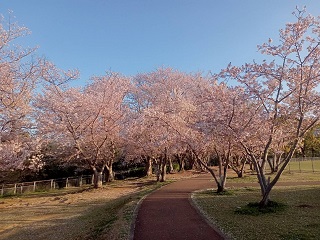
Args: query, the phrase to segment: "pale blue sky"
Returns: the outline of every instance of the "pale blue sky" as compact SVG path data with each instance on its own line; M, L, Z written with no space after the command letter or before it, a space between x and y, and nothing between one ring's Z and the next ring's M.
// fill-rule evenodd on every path
M39 45L38 55L43 56L52 61L59 67L64 69L79 68L81 75L80 84L94 75L103 75L105 71L110 70L130 75L154 70L159 67L172 67L186 72L207 71L217 72L231 62L235 65L240 65L258 58L256 46L268 40L269 37L276 39L280 28L284 27L285 23L294 20L292 13L296 6L307 6L307 10L313 15L320 15L320 0L314 0L178 0L0 0L0 13L7 16L8 9L12 10L18 22L31 30L33 34L22 41L25 46L32 46Z

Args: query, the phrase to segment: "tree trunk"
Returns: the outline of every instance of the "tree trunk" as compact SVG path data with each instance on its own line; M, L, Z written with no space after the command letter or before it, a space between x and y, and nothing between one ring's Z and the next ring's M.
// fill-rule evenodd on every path
M259 206L262 208L267 206L270 200L270 193L272 188L270 188L268 187L264 193L263 193L261 201L259 202Z
M160 182L164 182L166 181L167 171L167 160L165 156L162 160L161 167L161 175Z
M113 165L114 162L116 158L116 149L113 141L111 141L111 151L112 155L107 162L106 165L107 172L106 173L106 182L112 182L114 180Z
M221 192L225 191L225 188L227 176L227 170L228 166L227 163L224 167L223 165L223 175L218 176L220 177L220 183L218 185L217 193L221 193Z
M226 174L224 175L224 179L222 182L221 179L222 179L220 174L219 173L220 182L218 179L216 175L213 170L204 163L195 152L193 149L191 149L193 152L198 163L202 166L207 170L210 172L214 179L216 184L217 184L217 193L223 192L225 190ZM218 172L221 173L221 171Z
M166 175L167 159L167 148L165 148L165 150L164 157L160 160L162 161L161 168L161 177L160 182L165 182L166 180Z
M182 157L179 161L179 172L183 172L185 169L185 159Z
M112 165L110 166L112 167L106 167L107 170L106 173L105 181L108 182L112 182L114 179L114 175Z
M243 160L241 168L238 172L237 174L239 178L242 178L243 176L244 171L246 162L244 161Z
M224 186L219 183L217 185L217 191L216 192L218 193L222 193L224 190Z
M98 188L102 186L102 172L99 172L95 167L93 168L94 174L94 178L93 180L94 188Z
M113 159L109 159L109 160L106 166L105 167L107 171L106 170L106 174L105 181L108 182L112 182L114 180L113 165Z
M147 157L146 162L145 171L145 175L147 176L151 176L152 174L152 159L151 157Z
M243 176L243 172L244 171L241 170L237 171L237 174L238 178L242 178Z
M178 173L179 172L183 172L185 169L184 170L185 166L185 154L181 154L182 153L178 154L175 154L176 159L179 165Z
M193 152L191 152L189 158L190 168L193 170L197 169L197 165L196 167L197 162Z
M253 163L252 162L252 161L249 162L250 170L255 171L255 168Z
M268 163L272 174L273 173L275 172L275 163L274 165L275 161L276 155L275 153L272 160L269 158L267 158Z
M169 173L173 173L174 171L173 165L171 157L168 158L169 162Z
M161 158L156 161L155 171L157 182L161 181L160 180L161 170Z
M160 180L161 173L160 168L160 166L157 166L156 176L157 180L158 183Z
M161 167L161 175L160 182L165 182L166 180L166 165L167 167L166 163L163 163Z

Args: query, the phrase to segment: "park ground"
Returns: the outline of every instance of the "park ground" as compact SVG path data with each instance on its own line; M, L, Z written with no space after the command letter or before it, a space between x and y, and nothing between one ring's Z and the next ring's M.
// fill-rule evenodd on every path
M131 179L123 181L116 181L99 189L81 188L55 191L46 193L38 193L22 196L0 198L0 239L31 239L35 240L40 239L115 239L120 240L129 238L134 212L139 201L147 194L167 183L156 183L154 177L138 179ZM292 183L290 187L277 187L272 197L287 204L290 209L282 213L265 215L263 220L270 229L256 229L253 224L261 220L261 216L254 216L234 215L234 209L243 207L250 201L257 201L259 197L259 190L255 187L234 187L229 189L231 195L219 196L214 196L212 190L197 193L193 195L195 201L207 217L211 221L233 237L237 234L237 239L249 239L243 234L247 233L252 239L261 232L272 233L272 224L275 220L282 221L281 225L276 222L276 230L283 232L277 239L310 239L315 234L319 234L320 224L320 204L318 200L320 196L314 193L320 193L320 186L309 186L309 183L320 180L319 173L295 173L283 175L283 181ZM200 174L196 172L187 172L168 175L168 183L184 178L196 177ZM231 175L227 184L237 184L256 183L255 176L249 176L240 180ZM301 230L291 223L295 221L302 226ZM305 186L294 186L299 184L305 183Z
M156 183L154 176L146 178L122 180L105 185L102 188L94 189L86 187L81 189L77 188L58 190L46 193L40 192L34 194L0 198L0 240L9 239L13 240L17 239L32 240L45 239L49 240L54 239L64 239L68 240L81 239L128 239L131 226L133 213L139 200L147 194L163 185L182 178L188 178L197 176L197 172L184 172L186 173L168 175L168 182L164 183Z

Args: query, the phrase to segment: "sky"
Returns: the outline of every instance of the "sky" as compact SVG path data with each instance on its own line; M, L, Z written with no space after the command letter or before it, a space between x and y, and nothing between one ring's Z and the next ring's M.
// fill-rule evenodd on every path
M150 72L162 67L169 67L186 72L216 73L227 66L230 62L234 65L241 65L261 57L257 51L257 45L267 42L269 38L277 39L279 29L284 27L285 23L295 21L292 14L296 6L302 7L306 5L308 13L316 16L320 15L320 0L177 0L0 0L0 12L4 17L8 17L8 10L12 11L19 25L28 27L32 34L20 40L23 46L38 46L37 55L42 56L53 62L61 69L80 69L80 78L76 84L83 85L91 76L101 76L107 71L119 72L124 75L131 76L145 72Z

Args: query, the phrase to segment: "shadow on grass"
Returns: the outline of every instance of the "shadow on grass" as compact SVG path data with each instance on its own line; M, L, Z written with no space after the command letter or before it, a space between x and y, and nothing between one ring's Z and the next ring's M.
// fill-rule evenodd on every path
M235 211L236 214L246 215L257 216L264 214L274 213L281 212L285 211L287 209L287 205L282 203L280 203L273 201L269 201L269 202L266 206L262 207L260 205L258 202L250 203L243 207L238 207Z

